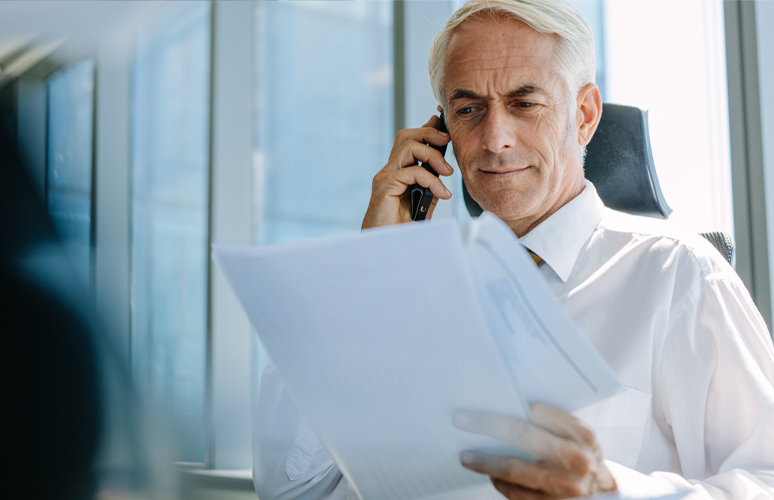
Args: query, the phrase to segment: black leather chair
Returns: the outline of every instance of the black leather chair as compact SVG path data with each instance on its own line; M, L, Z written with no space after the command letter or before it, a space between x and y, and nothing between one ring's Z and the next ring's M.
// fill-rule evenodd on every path
M593 183L604 204L611 209L631 214L666 219L672 211L668 205L661 190L654 165L650 143L647 112L639 108L614 104L604 104L602 117L598 128L591 142L588 146L585 162L585 177ZM713 244L729 263L733 265L734 257L734 242L729 236L722 232L700 233ZM463 193L466 205L471 215L475 217L482 213L482 209L472 198L463 183Z

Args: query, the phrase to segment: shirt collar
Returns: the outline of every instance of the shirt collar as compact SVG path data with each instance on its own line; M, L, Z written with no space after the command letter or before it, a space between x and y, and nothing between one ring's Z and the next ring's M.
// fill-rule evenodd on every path
M546 264L550 266L562 281L566 282L577 259L581 249L601 220L604 206L593 185L590 181L586 180L583 191L519 240L524 246L542 258Z

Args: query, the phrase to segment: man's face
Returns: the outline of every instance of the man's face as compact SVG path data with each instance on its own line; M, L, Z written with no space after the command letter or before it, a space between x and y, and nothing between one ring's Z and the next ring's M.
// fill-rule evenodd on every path
M463 22L452 35L446 55L444 89L447 99L446 118L457 160L467 187L473 197L485 209L494 213L514 227L525 220L529 230L578 194L583 185L582 150L579 145L576 122L576 102L568 100L563 80L554 68L556 41L554 37L538 33L523 22L510 18L474 17Z

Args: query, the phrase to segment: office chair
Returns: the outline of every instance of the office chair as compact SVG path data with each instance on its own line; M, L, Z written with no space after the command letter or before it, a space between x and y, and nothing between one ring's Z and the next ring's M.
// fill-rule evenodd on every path
M654 165L649 135L647 111L635 107L604 103L602 117L597 130L587 149L585 161L585 177L592 182L605 206L614 210L636 215L667 219L672 211L662 193ZM721 254L732 266L734 259L734 241L723 232L701 233ZM463 194L466 206L471 216L476 217L482 213L481 207L472 199L463 181Z

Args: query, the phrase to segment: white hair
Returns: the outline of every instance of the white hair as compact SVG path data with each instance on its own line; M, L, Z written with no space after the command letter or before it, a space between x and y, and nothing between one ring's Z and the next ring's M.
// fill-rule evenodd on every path
M435 97L442 106L446 107L446 98L443 87L445 58L448 45L455 28L472 16L487 14L494 16L501 15L517 18L539 32L557 36L557 49L554 64L557 71L563 78L567 93L574 98L584 85L595 82L596 64L593 33L587 22L575 8L565 0L471 0L455 12L444 27L435 37L429 59L429 71L431 83Z

